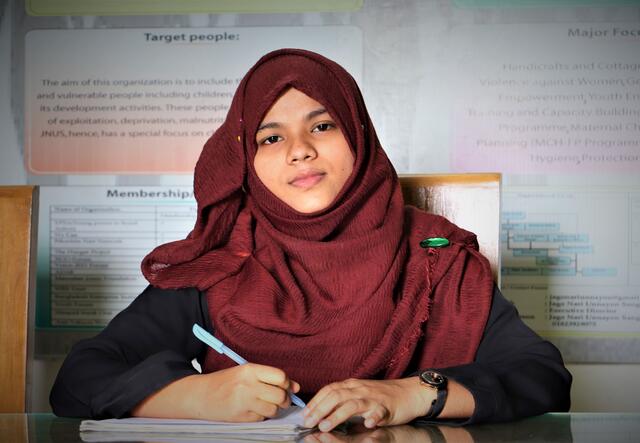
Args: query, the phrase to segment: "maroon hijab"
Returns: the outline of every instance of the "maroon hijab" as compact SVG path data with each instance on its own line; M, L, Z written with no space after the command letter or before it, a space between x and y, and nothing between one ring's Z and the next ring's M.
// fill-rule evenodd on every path
M198 209L197 221L188 238L156 247L142 262L142 271L151 284L163 288L196 287L206 292L210 314L216 335L231 348L252 362L280 367L302 386L302 393L311 394L329 382L351 378L396 378L418 368L451 366L473 361L490 309L493 280L488 262L477 250L476 236L441 218L404 205L397 175L381 147L355 81L341 66L317 54L303 50L285 49L269 53L260 59L239 84L226 120L205 145L195 169L194 186ZM332 205L313 214L300 214L273 195L259 180L252 165L256 150L255 135L261 120L276 99L292 86L324 105L340 127L355 155L354 171ZM229 359L210 350L203 368L207 372L234 365ZM447 237L452 245L439 249L421 249L420 241L428 237Z

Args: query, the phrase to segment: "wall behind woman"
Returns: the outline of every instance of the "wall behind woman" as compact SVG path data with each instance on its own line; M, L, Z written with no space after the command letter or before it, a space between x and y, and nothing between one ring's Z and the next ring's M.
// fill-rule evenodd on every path
M639 411L636 377L640 355L640 92L640 8L635 1L563 0L350 1L344 2L261 2L260 10L251 9L253 2L211 2L210 8L187 1L135 10L125 1L99 2L13 1L3 3L0 30L0 184L32 183L42 185L33 408L47 411L46 395L61 358L76 339L96 332L145 286L137 268L142 255L157 244L186 235L194 219L190 171L205 139L221 122L238 79L261 54L279 47L302 47L323 53L349 68L361 86L383 145L400 173L495 171L503 172L502 233L502 287L528 324L560 347L575 377L573 410Z

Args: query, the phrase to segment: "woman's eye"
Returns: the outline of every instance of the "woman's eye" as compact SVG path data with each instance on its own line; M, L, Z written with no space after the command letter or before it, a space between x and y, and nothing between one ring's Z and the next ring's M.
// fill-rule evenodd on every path
M267 145L275 143L279 141L280 141L281 137L276 135L274 135L264 138L261 144L265 144Z
M335 126L331 123L320 123L314 127L313 132L323 132L328 130L334 127Z

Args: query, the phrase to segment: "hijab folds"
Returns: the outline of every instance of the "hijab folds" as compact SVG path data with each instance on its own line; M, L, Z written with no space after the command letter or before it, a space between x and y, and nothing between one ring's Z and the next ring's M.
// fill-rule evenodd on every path
M442 218L404 205L398 178L379 142L356 83L340 65L319 55L305 50L283 49L264 55L240 82L224 123L206 143L195 168L194 189L198 207L196 224L186 239L158 246L142 262L142 271L151 284L163 288L195 287L205 292L215 335L249 361L279 367L301 384L303 393L312 394L328 383L349 378L397 378L423 367L441 368L473 361L490 309L493 280L488 262L478 251L476 237ZM272 104L292 86L324 105L346 138L355 156L354 171L332 204L324 210L309 214L299 213L274 196L259 180L253 167L256 130ZM202 370L208 372L232 366L234 362L210 349ZM420 241L429 237L447 237L451 243L447 248L421 248Z

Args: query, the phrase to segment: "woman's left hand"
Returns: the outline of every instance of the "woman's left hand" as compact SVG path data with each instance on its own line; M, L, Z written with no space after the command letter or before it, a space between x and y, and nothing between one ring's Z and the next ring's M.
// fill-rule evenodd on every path
M341 423L354 416L361 416L364 420L364 425L368 428L391 425L405 424L417 417L424 415L436 394L435 390L426 388L420 385L418 377L390 380L370 380L350 379L340 382L331 383L320 390L307 405L303 412L305 418L304 425L308 427L318 426L321 431L328 432Z

